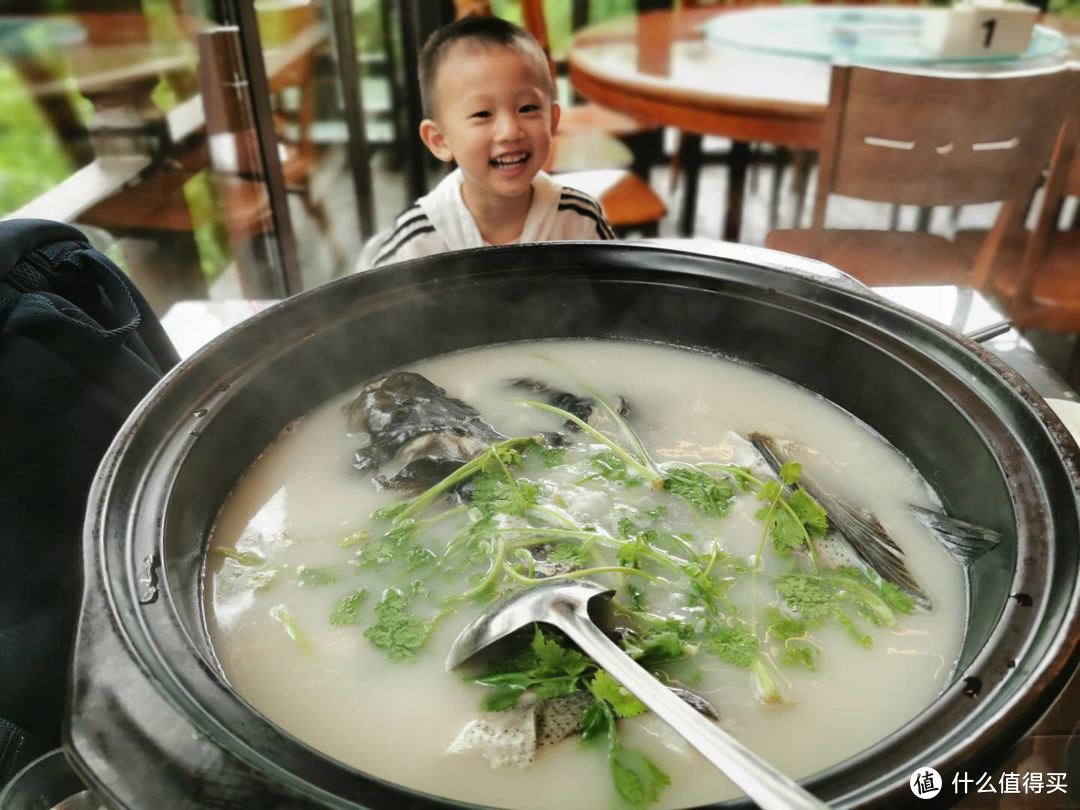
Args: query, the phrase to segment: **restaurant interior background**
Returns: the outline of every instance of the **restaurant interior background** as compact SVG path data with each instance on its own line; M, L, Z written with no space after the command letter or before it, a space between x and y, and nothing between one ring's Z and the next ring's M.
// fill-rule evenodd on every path
M474 5L521 23L531 23L528 0L496 0L490 4L443 0L39 0L0 13L0 216L34 216L71 222L84 231L131 276L161 316L177 301L192 299L276 299L353 272L365 241L389 225L407 203L433 186L444 169L427 155L415 134L420 115L415 76L416 52L427 33ZM815 178L814 152L707 137L699 144L700 172L690 183L681 150L685 138L673 127L642 127L620 134L613 151L599 138L578 154L556 145L556 169L633 169L659 205L646 227L622 229L625 235L735 237L746 244L763 244L769 229L810 224ZM564 105L577 103L565 60L574 31L652 9L709 5L690 0L549 0L541 5ZM966 228L989 229L997 216L998 205L933 211L837 198L830 209L830 224L953 233ZM1046 358L1076 386L1080 373L1070 367L1076 335L1027 333ZM1080 0L1051 0L1043 22L1067 34L1075 59L1080 26ZM742 185L741 222L721 217L736 172ZM1066 198L1059 227L1077 228L1077 200ZM740 0L716 5L748 5Z

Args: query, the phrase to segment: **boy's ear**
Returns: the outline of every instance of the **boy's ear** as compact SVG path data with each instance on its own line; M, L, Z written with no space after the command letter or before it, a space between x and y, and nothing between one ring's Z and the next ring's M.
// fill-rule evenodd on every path
M419 129L420 138L435 157L444 162L450 162L454 158L448 142L434 120L424 119L421 123Z
M556 102L552 102L551 121L551 134L555 135L561 114L561 106Z

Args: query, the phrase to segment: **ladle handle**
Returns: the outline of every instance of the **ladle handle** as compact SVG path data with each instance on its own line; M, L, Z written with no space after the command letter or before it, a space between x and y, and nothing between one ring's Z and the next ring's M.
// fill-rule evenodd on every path
M812 808L818 810L828 807L788 777L748 749L713 722L705 718L665 687L603 634L588 617L570 608L558 611L561 629L586 653L729 778L764 810L799 810Z

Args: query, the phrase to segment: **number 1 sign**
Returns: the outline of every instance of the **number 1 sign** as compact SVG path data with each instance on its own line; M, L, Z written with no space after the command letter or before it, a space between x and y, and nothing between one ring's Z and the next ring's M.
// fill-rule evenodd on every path
M958 4L950 9L927 9L922 38L924 47L930 52L947 58L984 57L1018 55L1026 50L1030 42L1038 10L1030 5L978 2Z

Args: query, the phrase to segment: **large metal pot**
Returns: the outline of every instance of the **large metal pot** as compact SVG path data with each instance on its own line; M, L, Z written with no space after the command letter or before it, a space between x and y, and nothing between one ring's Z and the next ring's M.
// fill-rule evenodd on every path
M975 564L969 627L954 683L921 715L869 750L805 781L810 790L836 806L909 803L908 777L917 767L932 766L945 774L987 762L1025 732L1054 698L1077 662L1080 512L1077 496L1077 448L1053 413L1028 385L986 351L927 320L892 306L822 265L767 251L730 247L708 256L669 247L586 242L448 254L345 279L287 300L224 335L166 377L136 410L111 447L94 482L85 534L86 593L75 653L66 746L81 774L106 800L120 807L437 807L445 802L371 777L321 755L269 722L233 692L219 672L204 625L201 592L207 534L224 499L245 470L286 424L343 390L380 372L435 354L495 343L546 338L605 337L652 341L709 350L769 370L820 394L869 424L907 456L939 493L949 514L1000 529L1005 541Z

